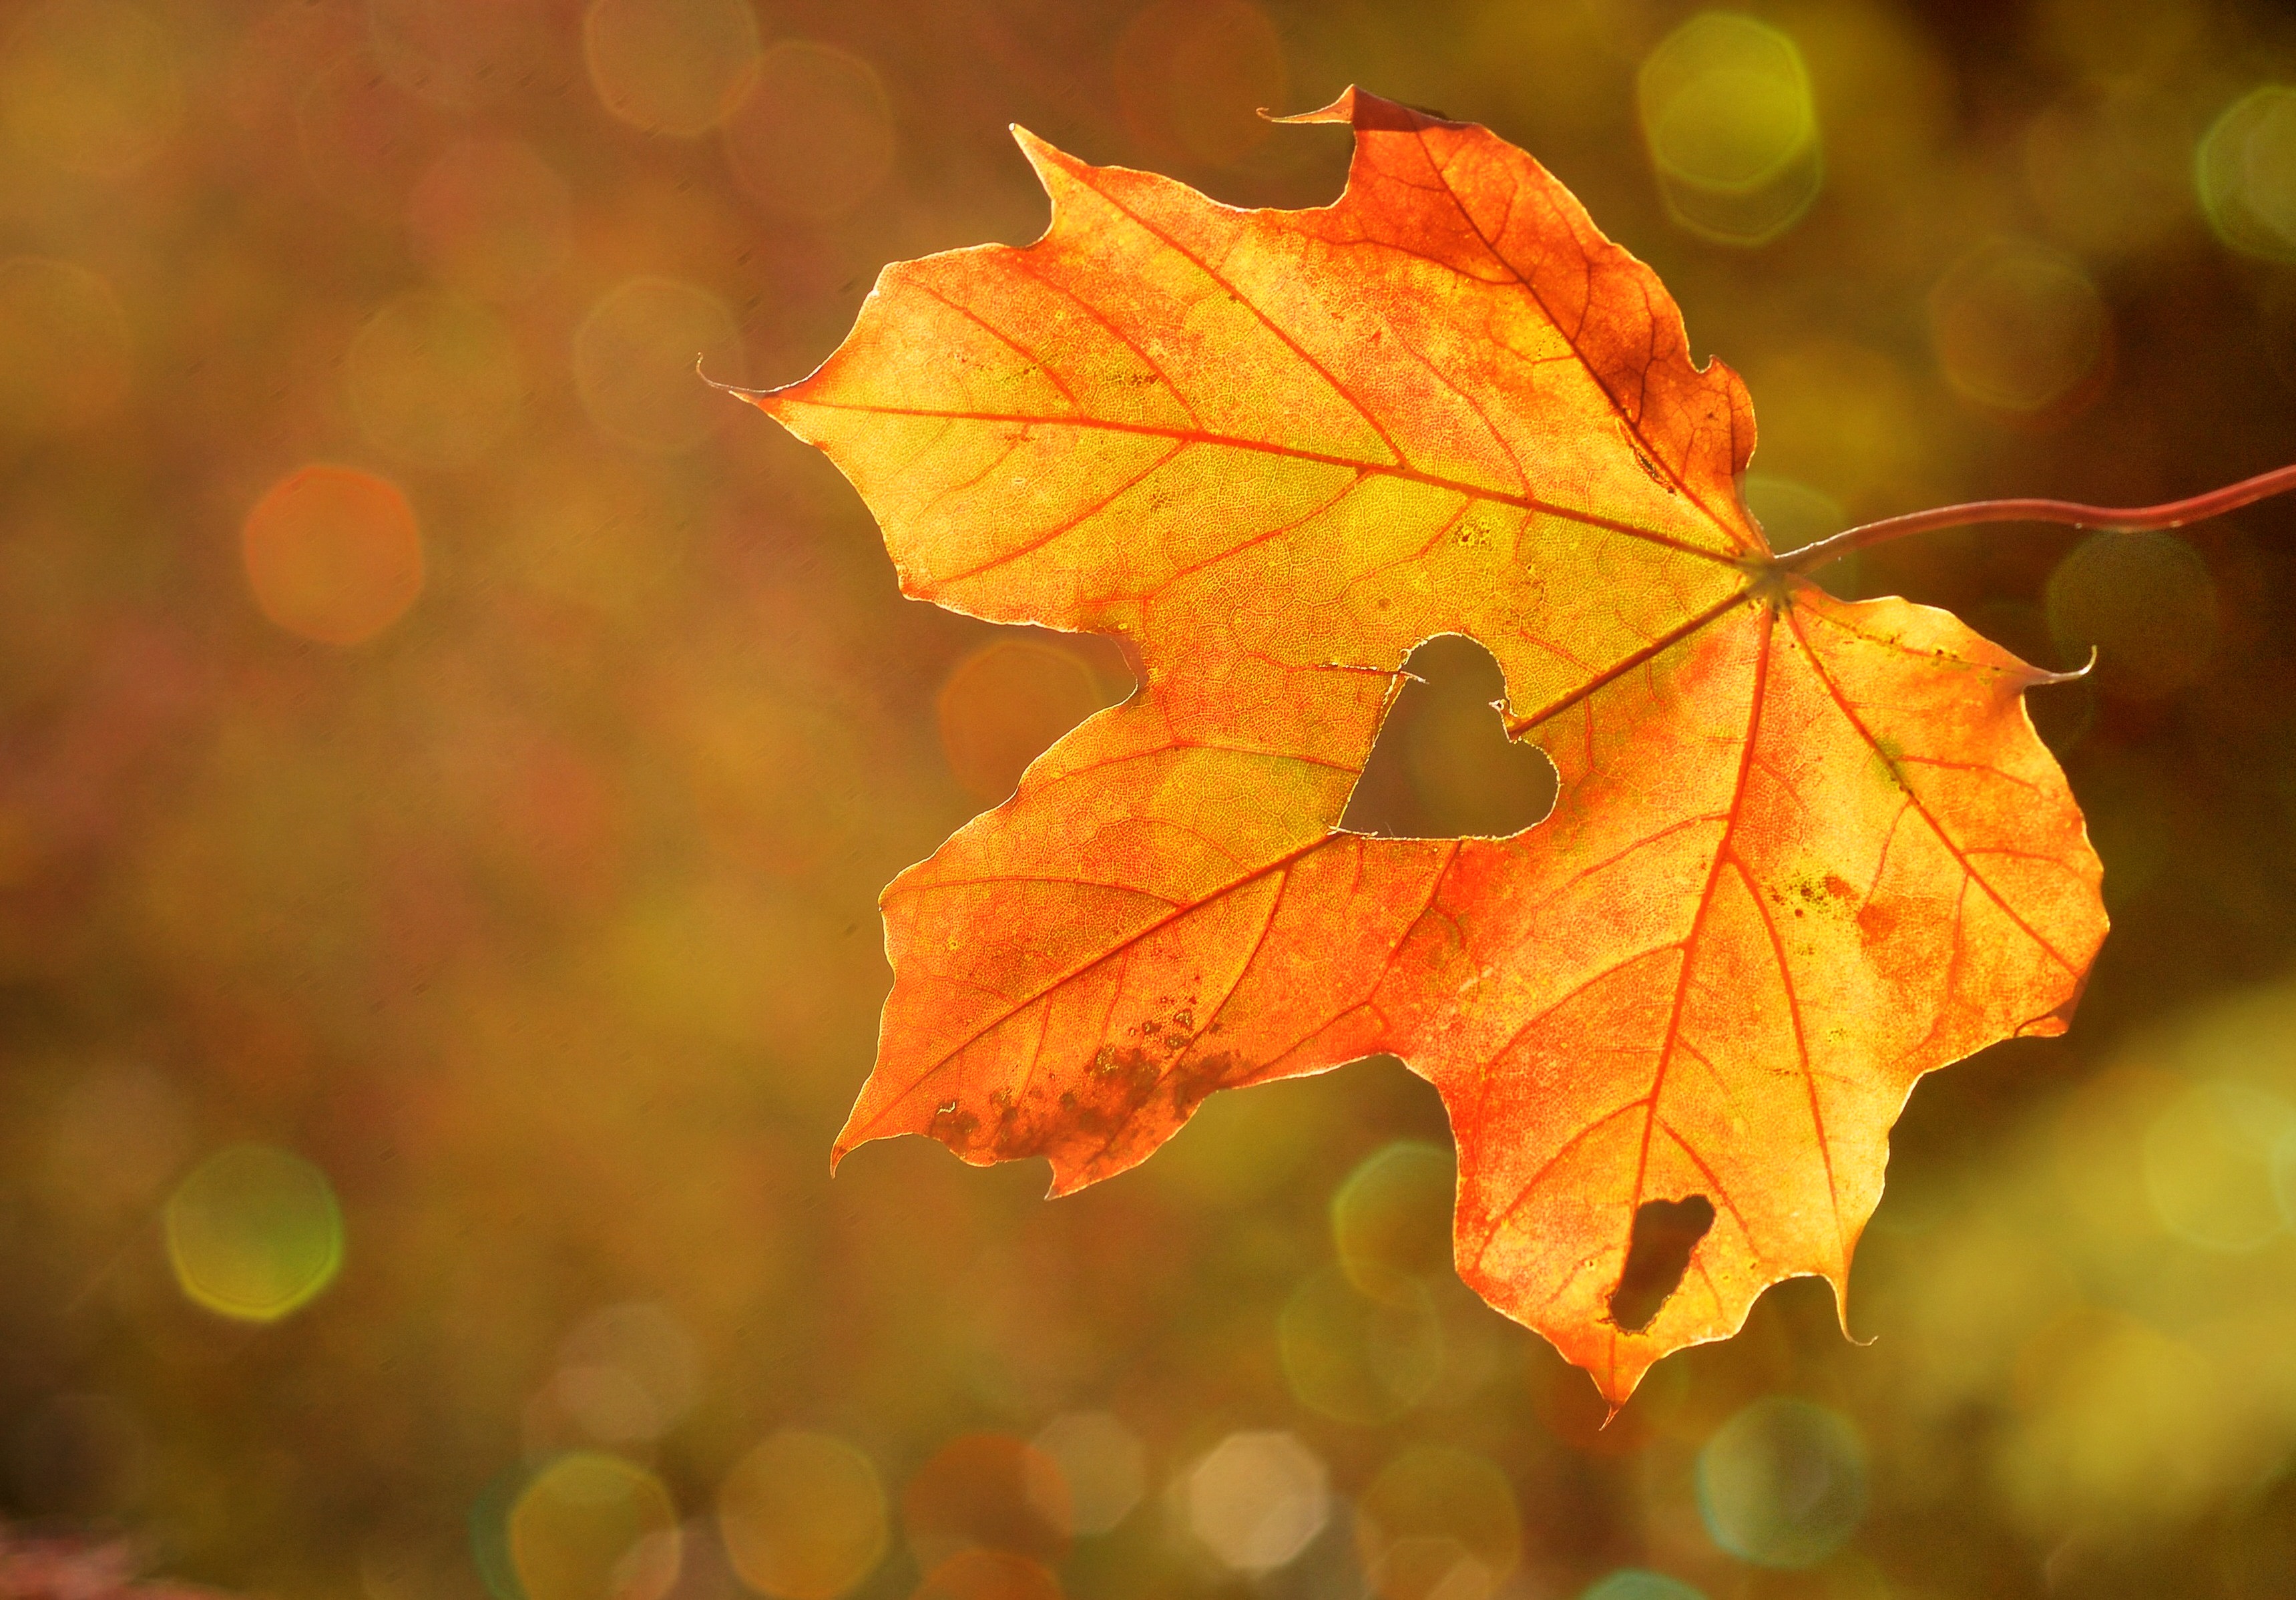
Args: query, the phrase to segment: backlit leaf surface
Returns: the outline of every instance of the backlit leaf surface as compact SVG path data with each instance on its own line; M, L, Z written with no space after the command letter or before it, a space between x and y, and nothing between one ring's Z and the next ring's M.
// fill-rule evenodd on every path
M1678 313L1651 270L1604 238L1556 179L1494 135L1353 92L1305 120L1351 123L1357 143L1346 193L1323 209L1238 211L1157 175L1091 167L1021 134L1054 204L1050 231L1032 246L969 249L887 267L844 345L814 375L755 402L837 462L878 516L906 593L983 619L1120 636L1144 673L1140 693L1079 726L1030 767L1017 792L895 881L883 898L894 976L876 1064L836 1148L902 1132L930 1134L975 1163L1044 1155L1062 1194L1139 1162L1214 1092L1393 1052L1440 1091L1460 1149L1455 1259L1466 1282L1590 1372L1614 1404L1668 1351L1734 1333L1768 1284L1817 1274L1845 1293L1853 1247L1882 1191L1888 1131L1918 1076L2011 1034L2061 1032L2106 925L2081 817L2021 697L2042 675L1939 611L1893 599L1849 604L1778 568L1734 489L1755 444L1751 402L1734 372L1691 363ZM1509 839L1377 839L1337 829L1414 644L1449 631L1480 640L1505 671L1509 731L1546 751L1562 777L1553 816ZM1642 1206L1698 1195L1714 1210L1679 1286L1643 1327L1611 1314Z

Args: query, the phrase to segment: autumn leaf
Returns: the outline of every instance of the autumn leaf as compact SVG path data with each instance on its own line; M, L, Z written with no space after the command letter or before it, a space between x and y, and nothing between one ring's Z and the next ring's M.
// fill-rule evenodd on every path
M1054 204L1051 228L1035 245L969 249L887 267L844 345L808 379L751 398L843 469L880 521L906 593L982 619L1119 636L1143 669L1139 693L1079 726L1030 767L1013 800L972 822L884 894L893 982L874 1069L836 1146L922 1132L974 1163L1044 1155L1062 1194L1141 1161L1212 1093L1393 1052L1440 1091L1459 1147L1455 1259L1468 1284L1587 1370L1615 1405L1666 1352L1734 1333L1769 1284L1816 1274L1845 1296L1853 1249L1882 1193L1888 1133L1917 1077L2007 1036L2061 1032L2106 927L2081 816L2021 704L2041 674L1941 612L1900 601L1837 602L1773 555L1734 488L1755 446L1751 402L1734 372L1691 362L1679 315L1652 272L1600 234L1562 184L1496 135L1354 92L1300 121L1350 123L1357 144L1345 193L1323 209L1238 211L1156 175L1089 166L1020 133ZM1376 839L1337 827L1414 645L1454 631L1487 645L1505 672L1507 728L1554 760L1561 794L1548 819L1508 839ZM1696 1218L1680 1287L1626 1281L1638 1229Z

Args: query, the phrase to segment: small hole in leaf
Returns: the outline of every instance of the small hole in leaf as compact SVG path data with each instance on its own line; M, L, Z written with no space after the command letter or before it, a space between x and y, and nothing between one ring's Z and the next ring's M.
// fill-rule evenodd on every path
M1485 646L1462 635L1444 635L1420 644L1405 662L1407 680L1389 712L1341 823L1350 832L1399 838L1504 837L1541 822L1553 808L1557 791L1556 770L1543 751L1509 739L1498 704L1506 691L1499 664Z
M1704 1196L1694 1194L1680 1202L1653 1201L1644 1203L1636 1213L1625 1268L1609 1302L1610 1320L1622 1331L1637 1333L1648 1326L1685 1276L1693 1249L1710 1230L1716 1214L1711 1202Z

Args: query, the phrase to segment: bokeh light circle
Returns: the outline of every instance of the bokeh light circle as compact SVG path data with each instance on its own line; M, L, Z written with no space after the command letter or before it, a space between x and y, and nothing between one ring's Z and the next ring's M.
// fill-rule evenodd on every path
M0 432L32 437L66 432L99 420L114 409L132 386L132 363L129 333L124 313L109 283L76 262L20 255L0 261Z
M53 0L24 11L0 42L0 112L20 149L70 170L101 176L119 176L150 158L174 131L183 111L183 87L176 48L166 29L144 9L112 0Z
M2254 1405L2256 1378L2269 1370L2285 1338L2275 1328L2269 1346L2259 1345L2235 1374L2202 1350L2130 1316L2071 1306L2035 1328L2017 1357L2012 1394L2015 1407L1994 1450L1995 1478L2004 1499L2028 1525L2110 1525L2136 1530L2184 1521L2235 1481L2255 1481L2240 1438ZM2184 1284L2197 1281L2180 1274L2169 1281Z
M738 325L722 301L709 292L679 280L644 275L619 284L593 305L574 336L572 361L578 392L592 421L606 433L644 450L668 453L693 447L734 415L734 402L709 387L696 372L697 357L702 371L718 382L739 383L746 368Z
M693 1405L699 1384L699 1358L692 1335L666 1307L653 1301L635 1301L605 1306L576 1326L559 1345L559 1368L552 1387L560 1406L594 1440L607 1444L636 1444L660 1437Z
M1188 1471L1180 1497L1190 1530L1224 1565L1245 1573L1270 1572L1292 1562L1322 1530L1330 1515L1331 1501L1324 1464L1294 1435L1282 1431L1248 1431L1228 1434Z
M681 1532L675 1503L658 1476L637 1464L607 1453L583 1451L559 1456L528 1482L511 1508L505 1523L508 1555L525 1600L663 1600L676 1584L681 1562Z
M404 614L419 595L423 582L422 546L415 519L402 491L388 480L352 468L321 464L304 467L273 484L249 513L242 529L242 560L257 603L268 619L289 632L322 643L347 645L370 639Z
M570 195L564 179L524 143L510 139L466 140L445 152L418 181L408 201L408 225L414 257L435 276L471 293L504 302L529 293L562 267L570 251Z
M1112 1413L1094 1411L1066 1413L1054 1418L1031 1441L1036 1455L1029 1459L1026 1486L1029 1504L1049 1522L1070 1534L1102 1534L1118 1526L1139 1502L1145 1488L1145 1453L1139 1437ZM1048 1473L1041 1464L1048 1464L1054 1471Z
M1669 209L1680 225L1716 242L1746 245L1766 243L1795 223L1816 198L1824 177L1818 125L1810 78L1795 41L1775 28L1735 12L1705 12L1689 19L1667 36L1644 60L1637 77L1637 103L1646 144Z
M1332 1234L1341 1268L1357 1288L1373 1292L1385 1288L1398 1276L1424 1276L1443 1272L1451 1263L1451 1226L1456 1162L1451 1149L1424 1140L1397 1140L1365 1158L1334 1192L1330 1209Z
M1866 1514L1868 1492L1866 1448L1850 1422L1830 1409L1795 1399L1771 1396L1741 1409L1711 1435L1699 1454L1696 1476L1699 1509L1710 1535L1720 1548L1755 1565L1803 1569L1823 1561L1849 1540Z
M2225 111L2199 142L2194 156L2194 183L2201 206L2218 238L2237 252L2269 260L2296 261L2296 88L2269 84L2252 90Z
M959 1552L936 1566L914 1592L913 1600L1062 1600L1063 1591L1056 1577L1039 1562L1005 1551L974 1548Z
M2281 1149L2296 1137L2296 1107L2276 1095L2239 1083L2218 1082L2199 1085L2167 1105L2146 1129L2142 1150L2145 1192L2160 1221L2181 1239L2204 1249L2231 1253L2255 1250L2284 1233L2286 1224L2276 1186L2276 1162Z
M730 1563L747 1586L778 1600L834 1600L857 1587L876 1569L889 1547L887 1497L870 1458L840 1438L800 1430L785 1430L772 1435L742 1457L719 1485L717 1523Z
M2095 371L2106 348L2110 321L2103 299L2078 261L2030 240L1997 239L1980 245L1954 262L1930 293L1928 311L1933 348L1947 381L1965 398L1993 409L2019 413L2038 412L2069 396Z
M938 724L944 754L959 786L977 800L992 805L1011 797L1025 767L1060 737L1102 706L1104 700L1091 668L1072 652L1033 640L1000 638L963 657L944 680L937 698Z
M1447 1445L1419 1444L1406 1448L1384 1465L1356 1506L1357 1548L1372 1589L1382 1600L1446 1600L1475 1593L1488 1595L1503 1586L1521 1560L1522 1530L1514 1489L1496 1465L1485 1457Z
M1311 1409L1336 1420L1361 1424L1391 1422L1426 1397L1442 1374L1443 1335L1428 1292L1419 1281L1358 1260L1352 1274L1336 1266L1320 1270L1303 1282L1286 1303L1278 1320L1278 1344L1284 1373L1296 1399Z
M893 168L897 146L890 103L877 72L868 62L833 45L806 40L783 40L766 50L721 130L728 160L739 185L768 209L816 221L842 215L863 204L884 181Z
M2200 554L2185 540L2166 531L2105 532L2092 534L2068 554L2051 573L2043 591L2048 624L2063 660L2077 666L2096 650L2095 678L2105 689L2135 700L2159 699L2198 681L2209 666L2220 621L2215 583Z
M430 466L455 466L476 461L503 439L515 423L524 393L524 377L508 328L494 312L472 301L426 291L400 295L377 310L360 329L346 355L345 381L350 408L371 441L391 455Z
M1708 1600L1704 1592L1684 1581L1645 1569L1620 1569L1601 1579L1582 1591L1578 1600Z
M747 0L594 0L584 18L583 38L586 62L599 101L611 115L646 132L693 137L715 125L727 111L754 68L760 46L756 18Z
M308 1303L332 1283L345 1259L345 1227L340 1206L325 1174L308 1160L272 1146L243 1143L218 1150L201 1162L176 1188L163 1207L163 1230L169 1264L184 1293L196 1303L227 1318L260 1323L275 1321Z

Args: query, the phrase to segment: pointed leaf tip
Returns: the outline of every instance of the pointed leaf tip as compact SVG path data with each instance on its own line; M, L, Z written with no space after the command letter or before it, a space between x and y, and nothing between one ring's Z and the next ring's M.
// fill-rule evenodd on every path
M1350 85L1330 103L1314 111L1268 118L1272 122L1286 125L1299 125L1354 121L1356 103L1363 93Z
M1391 132L1417 133L1432 127L1463 128L1472 126L1456 120L1440 112L1390 100L1350 86L1329 104L1316 111L1271 119L1288 124L1349 123L1359 132Z
M1019 123L1009 126L1013 138L1048 195L1055 195L1053 181L1054 174L1072 175L1084 163Z

